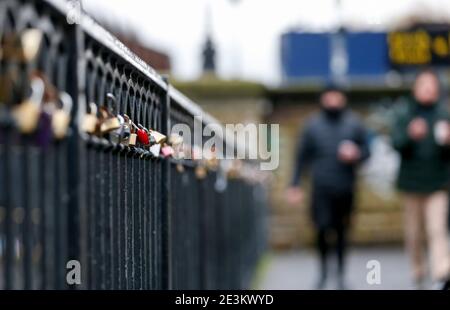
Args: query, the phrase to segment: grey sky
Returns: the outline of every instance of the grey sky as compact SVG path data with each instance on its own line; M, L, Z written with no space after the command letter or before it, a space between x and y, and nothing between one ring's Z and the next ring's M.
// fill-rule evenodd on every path
M168 53L171 57L174 76L180 79L196 79L200 73L200 55L207 22L205 18L206 7L209 2L212 17L211 24L213 36L218 50L218 75L223 78L238 78L272 84L279 82L280 78L279 55L279 38L281 33L288 29L300 27L314 31L331 30L342 20L348 26L359 29L380 29L392 27L403 15L422 14L432 15L435 19L450 20L450 0L341 0L342 7L341 14L337 14L336 0L166 0L83 0L83 6L92 15L101 21L105 20L136 34L142 42Z

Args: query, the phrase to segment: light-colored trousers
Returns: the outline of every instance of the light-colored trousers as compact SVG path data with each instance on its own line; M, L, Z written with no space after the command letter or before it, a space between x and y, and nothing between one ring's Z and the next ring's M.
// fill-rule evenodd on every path
M426 260L424 256L424 239L427 241L430 260L431 274L433 280L441 280L447 278L450 274L450 259L448 229L448 193L445 191L438 191L428 194L404 193L405 235L405 241L407 250L410 256L412 267L413 276L416 281L421 281L424 277L426 273ZM423 233L426 232L426 239Z

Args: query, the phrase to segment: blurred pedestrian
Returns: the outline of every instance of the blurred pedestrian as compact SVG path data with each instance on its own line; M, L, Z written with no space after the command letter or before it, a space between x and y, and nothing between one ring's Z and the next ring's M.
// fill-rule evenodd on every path
M405 240L412 264L413 277L417 288L423 288L425 276L425 263L423 243L423 225L425 228L430 256L432 278L437 288L448 289L449 283L450 268L449 243L447 226L448 210L448 193L446 189L449 178L448 166L450 157L450 127L448 111L444 104L440 102L440 90L438 76L432 71L427 69L420 72L417 76L413 87L412 96L395 108L392 130L392 140L394 148L398 151L401 157L401 163L397 182L398 188L402 192L405 218Z
M347 240L346 236L350 223L350 217L353 207L355 180L355 170L359 163L369 157L369 153L366 130L356 115L347 108L347 99L343 91L332 86L324 90L320 97L321 111L315 115L307 122L298 144L293 178L290 187L287 191L287 199L290 204L297 204L303 201L304 192L303 187L300 183L302 176L307 168L311 168L312 195L311 204L312 218L317 234L317 244L320 260L320 274L316 288L321 290L325 286L328 274L328 265L327 261L330 250L330 239L334 237L336 250L338 271L337 280L337 288L342 290L346 287L344 279L345 257Z

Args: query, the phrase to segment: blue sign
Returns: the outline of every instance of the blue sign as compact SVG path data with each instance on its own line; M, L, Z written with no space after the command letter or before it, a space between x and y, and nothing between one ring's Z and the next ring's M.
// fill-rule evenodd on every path
M345 34L348 65L347 73L350 77L355 76L373 76L386 74L390 69L390 64L388 54L387 38L386 33L364 32L352 33L350 32Z
M331 80L332 78L331 62L333 54L333 48L339 48L333 42L333 36L340 35L344 44L340 45L344 49L340 54L347 58L347 66L345 74L347 78L354 79L361 77L381 77L391 69L388 44L387 34L383 32L345 32L340 34L332 33L310 33L290 32L283 35L281 45L282 68L283 76L287 81L306 80L318 80L324 82Z
M282 36L281 47L282 69L284 78L289 80L305 78L327 79L330 75L330 61L331 57L330 41L329 34L320 33L322 34L288 32Z

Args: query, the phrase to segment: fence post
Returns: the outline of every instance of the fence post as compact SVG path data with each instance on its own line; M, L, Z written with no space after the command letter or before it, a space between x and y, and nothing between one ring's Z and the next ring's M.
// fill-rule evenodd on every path
M170 254L171 244L171 201L170 197L171 177L171 164L170 160L163 161L162 180L163 183L162 188L162 224L161 228L162 238L162 251L161 255L162 263L162 289L171 289L172 287L171 252ZM171 127L170 108L170 91L169 93L170 85L167 76L162 76L167 85L166 92L162 108L162 130L168 137L170 134Z

